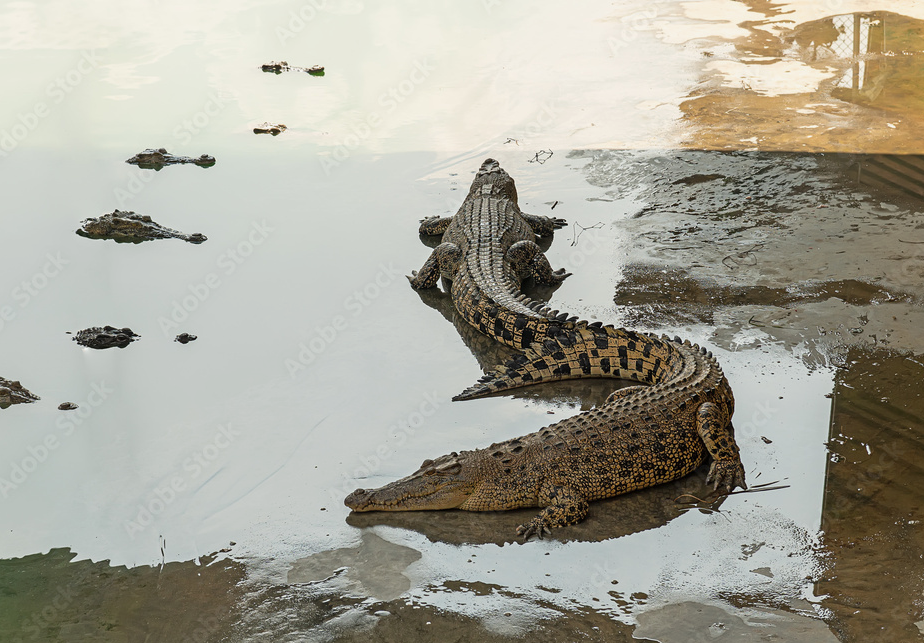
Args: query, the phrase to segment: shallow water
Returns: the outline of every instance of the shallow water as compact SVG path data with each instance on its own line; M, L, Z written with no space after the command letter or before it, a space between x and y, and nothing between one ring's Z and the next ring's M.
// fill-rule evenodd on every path
M686 640L724 635L806 641L916 640L924 626L920 509L922 318L923 171L894 153L924 152L918 125L921 3L655 3L610 7L600 2L569 14L515 3L374 6L330 1L304 4L139 5L130 11L100 1L77 14L65 5L8 5L0 11L4 86L16 88L0 109L0 178L6 211L0 245L0 376L20 380L43 400L0 410L0 637L4 640L509 640ZM567 218L547 252L552 264L575 273L556 291L534 291L574 315L687 337L714 350L735 389L738 438L750 483L775 488L710 502L701 470L682 481L594 504L587 520L540 542L518 543L512 528L533 512L349 514L341 499L356 486L375 487L415 470L423 459L527 433L604 400L613 386L585 381L467 403L448 401L506 353L457 322L444 296L412 292L403 278L430 253L415 233L418 218L455 211L480 161L490 154L516 179L524 211ZM170 239L131 246L74 235L79 221L119 207L150 215L162 225L209 236L201 246ZM143 337L123 350L83 350L65 333L102 324L129 326ZM180 155L214 154L216 166L141 170L121 162L143 148L163 146ZM257 66L272 59L328 67L324 77L262 73ZM866 30L863 51L837 54L831 27ZM266 120L289 125L278 137L253 135L250 128ZM200 337L186 346L172 341L181 331Z

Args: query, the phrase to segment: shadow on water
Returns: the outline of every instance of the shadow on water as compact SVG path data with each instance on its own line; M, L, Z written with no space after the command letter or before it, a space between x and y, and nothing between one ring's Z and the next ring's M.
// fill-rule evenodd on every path
M692 474L676 481L611 499L594 502L587 518L578 524L556 529L546 539L559 542L599 542L661 527L695 506L700 511L712 513L720 510L722 497L716 497L704 483L709 465L704 465ZM349 525L361 528L383 525L416 531L427 537L430 541L457 544L482 544L491 543L499 545L524 542L515 533L515 527L533 518L538 510L532 508L503 512L470 512L454 510L439 512L383 512L351 513L347 519Z

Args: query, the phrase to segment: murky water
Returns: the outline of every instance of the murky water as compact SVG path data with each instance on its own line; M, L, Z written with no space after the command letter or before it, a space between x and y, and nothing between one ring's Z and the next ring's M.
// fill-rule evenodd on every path
M924 231L920 124L923 2L811 2L591 3L570 12L513 2L377 6L350 0L301 3L88 5L13 3L0 8L0 58L6 97L0 110L0 175L5 209L0 248L0 376L19 380L42 401L0 409L0 641L65 641L633 640L914 641L924 630L921 500ZM462 404L448 401L508 353L459 323L443 294L412 292L403 278L430 253L415 233L418 218L456 209L479 162L490 154L516 179L524 211L567 218L548 250L552 264L575 273L560 288L532 293L580 316L688 337L716 352L735 391L738 438L749 481L764 488L713 502L701 471L674 483L594 504L588 519L541 542L519 543L513 531L527 512L349 515L341 500L352 488L375 486L412 472L423 459L523 434L604 400L613 386L583 381ZM79 221L117 208L150 215L165 226L209 236L202 246L169 239L132 246L74 235ZM120 351L79 348L66 333L101 324L131 327L142 339ZM140 170L121 161L152 145L186 155L213 154L216 166ZM296 66L326 65L325 76L262 73L258 64L283 59ZM252 127L267 120L289 126L279 137L253 135ZM199 335L187 346L172 341L181 331Z

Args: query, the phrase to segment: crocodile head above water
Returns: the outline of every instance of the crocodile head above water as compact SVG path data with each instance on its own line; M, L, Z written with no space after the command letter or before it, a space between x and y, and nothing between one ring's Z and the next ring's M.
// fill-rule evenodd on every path
M469 196L482 195L496 196L509 199L517 203L517 193L514 181L500 166L496 160L488 157L481 165L470 188Z
M345 499L344 504L355 512L434 510L458 508L468 499L478 485L479 478L456 452L433 460L425 460L415 473L377 489L357 489Z

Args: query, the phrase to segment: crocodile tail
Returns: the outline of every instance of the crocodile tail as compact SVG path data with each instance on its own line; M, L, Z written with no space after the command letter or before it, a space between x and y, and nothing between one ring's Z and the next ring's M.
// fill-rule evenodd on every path
M673 341L668 338L594 323L580 322L556 335L534 343L495 371L488 373L475 384L452 399L457 400L468 400L515 388L559 380L594 377L633 380L646 384L653 384L672 376L684 364Z

